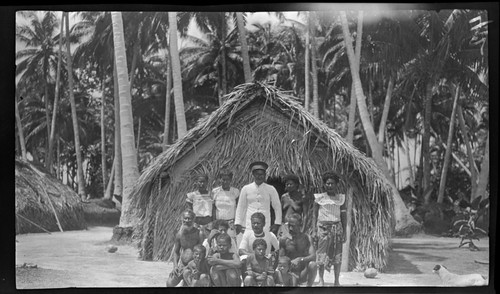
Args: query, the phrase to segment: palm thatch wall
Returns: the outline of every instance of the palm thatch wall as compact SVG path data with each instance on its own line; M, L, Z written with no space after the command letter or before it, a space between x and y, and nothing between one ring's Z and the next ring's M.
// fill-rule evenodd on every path
M61 226L63 231L85 229L86 227L82 205L78 196L71 188L65 185L49 174L29 163L15 158L15 202L16 224L16 234L45 232L43 230L52 231L59 231Z
M269 164L268 176L278 178L287 173L296 173L309 191L316 192L322 189L321 173L334 169L342 178L341 189L353 188L353 227L350 268L362 269L368 267L374 267L382 270L386 265L393 218L392 190L381 171L376 167L375 163L342 139L339 135L304 109L295 98L279 92L276 88L258 83L241 85L225 97L225 103L208 117L202 121L185 136L156 158L143 172L132 194L132 202L140 220L138 230L141 239L141 257L146 260L168 260L173 246L174 232L180 225L180 214L185 208L185 194L195 189L192 178L195 174L203 172L208 174L213 186L220 168L229 168L234 171L233 185L239 188L252 181L247 165L256 160L263 160Z

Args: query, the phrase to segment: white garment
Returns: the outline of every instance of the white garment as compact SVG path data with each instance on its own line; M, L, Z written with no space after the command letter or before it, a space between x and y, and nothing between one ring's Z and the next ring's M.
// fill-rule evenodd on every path
M193 204L193 210L196 216L199 217L212 216L212 212L213 200L211 194L202 194L198 191L194 191L187 194L187 198L186 201Z
M282 220L282 211L281 204L278 193L274 187L266 183L258 185L254 182L242 187L236 211L235 220L235 225L240 225L248 230L251 230L251 215L256 212L261 212L265 217L265 222L264 231L269 231L271 220L271 213L270 215L271 204L275 214L275 224L281 224Z
M271 250L271 247L275 247L273 251L275 251L279 250L279 243L276 236L271 232L268 232L264 231L264 236L262 237L255 237L254 231L250 230L246 230L244 233L238 249L243 249L247 251L249 253L254 253L253 246L253 242L257 239L264 239L266 242L267 246L266 251L266 255L270 254Z
M335 222L340 221L340 207L344 204L345 200L345 194L338 194L332 197L326 193L314 194L315 199L313 200L319 205L318 216L318 221L331 221Z
M215 213L216 219L231 220L235 219L236 205L236 200L239 196L239 190L231 186L229 191L225 191L221 186L212 190L213 199L215 203L216 210Z

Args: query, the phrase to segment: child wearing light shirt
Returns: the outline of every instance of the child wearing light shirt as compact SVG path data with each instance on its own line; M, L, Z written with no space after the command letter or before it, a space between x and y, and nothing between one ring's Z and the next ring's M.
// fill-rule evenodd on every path
M234 226L234 221L237 203L238 203L239 191L237 188L231 187L231 182L234 174L230 171L225 169L219 173L219 177L221 184L221 186L214 188L212 192L214 202L215 220L223 220L227 222L229 226L227 233L232 238L232 242L237 246L236 238L236 234Z
M202 229L205 235L208 236L210 223L213 221L213 199L211 193L207 190L208 182L208 175L200 175L196 177L196 185L198 190L186 194L186 201L190 209L193 210L196 216L194 221L197 226Z

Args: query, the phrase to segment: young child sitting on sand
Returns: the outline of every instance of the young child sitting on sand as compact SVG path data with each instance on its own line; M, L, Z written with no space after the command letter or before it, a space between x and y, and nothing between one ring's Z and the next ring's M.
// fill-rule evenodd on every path
M205 256L206 256L206 250L204 246L199 244L194 246L193 251L193 259L187 265L183 272L183 277L185 285L189 287L206 287L210 286L210 267Z
M276 286L284 286L282 287L291 286L297 286L299 277L294 273L290 271L291 265L291 259L287 256L280 256L278 262L278 266L275 273L276 279Z
M209 266L211 265L210 273L214 286L219 287L229 286L230 287L237 287L241 286L241 270L240 272L241 262L238 253L230 252L229 250L231 246L231 237L225 233L221 233L217 238L217 252L207 258Z
M274 286L274 271L271 258L266 257L265 253L267 248L267 244L265 240L261 239L256 239L252 245L254 252L248 255L246 263L247 267L246 274L247 274L244 280L244 286Z

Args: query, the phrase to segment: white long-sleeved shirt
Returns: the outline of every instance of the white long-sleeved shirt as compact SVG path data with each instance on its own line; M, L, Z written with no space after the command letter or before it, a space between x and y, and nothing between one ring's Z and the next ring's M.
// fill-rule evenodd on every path
M274 187L266 183L258 185L254 182L244 186L241 190L235 216L235 225L241 225L241 226L251 230L251 215L256 212L261 212L265 217L265 223L264 230L269 231L271 220L271 213L270 215L271 204L275 214L275 224L281 224L282 220L282 209L278 193Z

